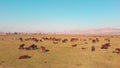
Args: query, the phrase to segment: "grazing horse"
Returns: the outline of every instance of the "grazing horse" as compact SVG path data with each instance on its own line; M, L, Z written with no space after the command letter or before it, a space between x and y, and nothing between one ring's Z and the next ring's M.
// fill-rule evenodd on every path
M37 46L38 45L33 44L31 45L30 46L25 48L27 50L34 50L38 49Z
M78 41L80 39L76 38L71 38L70 42L71 40L71 42Z
M114 49L120 52L120 48L119 48Z
M36 42L40 41L36 38L32 38L31 40Z
M91 48L91 51L95 51L95 47L93 45Z
M78 44L73 44L72 47L76 47L77 45Z
M46 49L46 47L42 46L41 46L42 52L48 52L50 50Z
M96 40L92 40L92 43L96 43Z
M42 46L41 45L42 52L46 52L46 47Z
M99 42L99 40L100 39L96 38L96 41Z
M116 48L114 52L113 50L113 53L120 53L120 48Z
M80 49L84 50L87 49L83 47Z
M30 46L33 50L38 49L37 46L38 45L33 44Z
M24 49L25 44L21 44L19 47L19 49Z
M38 45L32 44L33 45L29 46L32 50L38 49L37 46Z
M62 43L66 43L68 40L69 39L64 39L63 38Z
M42 42L41 38L39 41Z
M106 43L102 45L101 48L102 49L108 49L109 46L110 48L110 43Z
M20 41L23 42L23 38L19 38Z
M21 56L19 56L19 59L26 59L31 58L31 56L25 55Z

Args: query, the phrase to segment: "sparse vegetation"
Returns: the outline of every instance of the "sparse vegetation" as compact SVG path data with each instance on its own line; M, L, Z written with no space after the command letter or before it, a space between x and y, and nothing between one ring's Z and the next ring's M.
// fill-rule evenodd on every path
M120 53L114 52L116 48L120 48L120 35L58 35L40 34L32 34L30 35L1 35L0 38L0 68L119 68L120 66L119 61L120 63ZM28 50L25 49L21 47L20 49L20 44L24 44L24 47L28 47L33 44L36 48ZM109 43L110 45L108 49L101 49L101 46L106 43ZM29 40L24 40L30 38L35 38L40 41L37 42ZM92 43L92 39L94 39L97 38L99 39L99 42ZM26 56L29 58L27 59L19 59L20 56ZM44 46L46 52L43 52L41 46ZM71 38L75 38L75 42L73 39L71 43ZM23 39L23 41L20 41L19 37ZM109 41L105 39L109 39L111 41ZM44 48L43 49L44 51Z

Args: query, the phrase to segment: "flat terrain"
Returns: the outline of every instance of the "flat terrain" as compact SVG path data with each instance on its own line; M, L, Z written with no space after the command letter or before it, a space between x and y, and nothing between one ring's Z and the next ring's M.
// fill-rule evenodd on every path
M116 49L114 48L120 48L120 35L83 35L51 35L43 34L40 34L36 35L0 35L0 68L120 68L120 54L114 53L112 52ZM22 50L18 49L20 45L20 44L24 43L26 47L31 45L32 44L36 44L39 49L42 46L44 46L50 51L46 52L42 52L42 50L41 49L31 50ZM63 41L60 41L56 44L54 44L52 40L43 40L42 37L46 37L48 38L52 37L64 39L68 39L68 41L64 43L61 42ZM111 46L107 49L101 49L101 45L108 42L108 41L104 40L107 38L108 39L109 37L110 41L111 42L109 42ZM22 42L18 39L21 38L25 39L28 38L33 38L33 37L43 41L34 42L36 41L24 41ZM20 55L21 56L23 55L28 55L32 57L28 59L18 59ZM89 39L96 39L94 38L99 38L99 42L94 43ZM76 41L71 42L70 39L72 38L78 38L78 40ZM93 46L95 47L95 51L91 51L91 46ZM77 44L77 46L76 47L72 47L73 44ZM81 49L84 48L86 49Z

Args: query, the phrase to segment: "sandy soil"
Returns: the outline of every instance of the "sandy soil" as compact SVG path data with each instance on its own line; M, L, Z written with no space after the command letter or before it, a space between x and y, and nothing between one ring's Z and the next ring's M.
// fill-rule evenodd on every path
M120 68L120 54L114 53L112 52L116 49L114 48L120 48L120 35L95 35L97 36L89 35L47 35L42 34L38 35L3 35L5 36L1 35L0 38L0 68ZM42 49L32 50L20 50L18 49L20 44L24 43L26 47L34 43L35 44L39 47L42 46L44 46L51 51L44 53L40 50ZM58 44L53 44L53 41L49 40L44 40L41 38L44 37L52 37L64 39L65 38L69 40L66 43L58 42ZM38 41L40 42L28 41L20 42L19 38L21 37L25 39L26 38L33 37L42 40L42 42ZM107 42L104 39L109 37L111 46L107 49L100 49L101 45ZM20 57L22 55L29 55L32 57L29 59L18 59L19 55ZM97 37L98 39L99 37L99 42L95 43L92 43L91 40L88 39L91 38L93 39ZM72 38L77 38L79 39L79 41L70 42L71 37ZM91 51L91 46L95 46L95 51ZM72 47L73 44L77 44L77 46L76 47ZM80 39L86 39L86 41L82 41L81 42ZM85 42L89 43L87 44L85 44ZM86 48L87 49L82 49L82 48Z

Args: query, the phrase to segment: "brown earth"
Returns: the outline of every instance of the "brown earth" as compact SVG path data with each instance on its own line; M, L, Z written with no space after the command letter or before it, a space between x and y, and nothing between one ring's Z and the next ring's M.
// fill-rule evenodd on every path
M97 36L89 35L54 35L41 34L37 35L1 35L0 38L0 68L120 68L120 54L114 53L112 52L116 49L114 48L120 48L120 35L95 35ZM42 49L32 50L20 50L18 49L20 44L24 43L26 47L34 43L35 44L39 47L42 46L44 46L51 51L44 53L40 50ZM42 38L43 37L52 37L64 39L65 38L69 40L66 43L58 42L58 44L53 44L53 41L47 40L44 41ZM40 42L28 41L20 42L19 38L22 37L23 39L27 38L32 37L43 40L43 42L38 41ZM104 39L109 37L111 46L107 49L100 49L101 45L107 42ZM29 55L32 57L29 59L18 59L19 55L20 57L22 55ZM100 41L97 43L92 43L91 40L88 39L91 38L93 39L97 37ZM79 41L70 42L71 37L72 38L78 38L79 40ZM95 51L91 51L91 46L95 46ZM80 41L80 38L81 39L86 39L87 41ZM77 44L77 46L76 47L72 47L73 44ZM89 43L87 44L85 44L85 42ZM87 48L85 49L80 49L82 48Z

